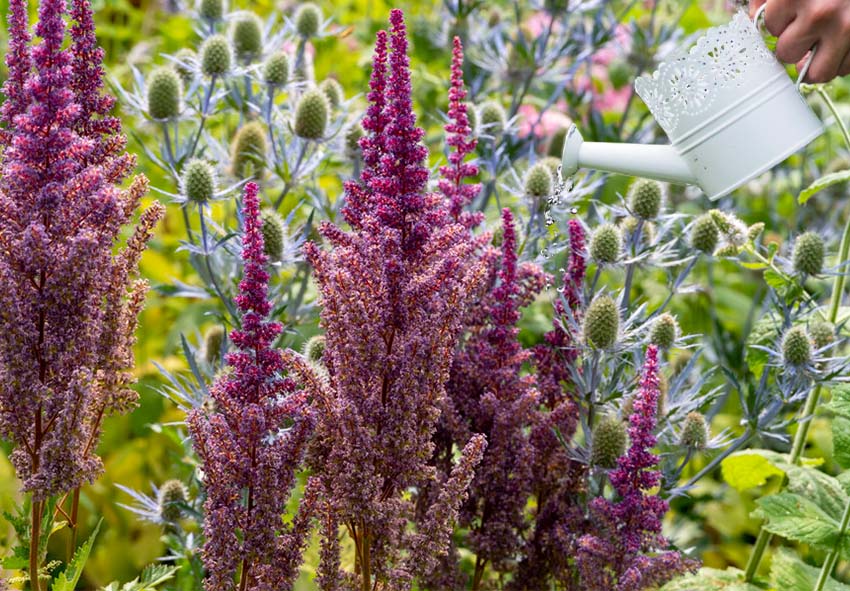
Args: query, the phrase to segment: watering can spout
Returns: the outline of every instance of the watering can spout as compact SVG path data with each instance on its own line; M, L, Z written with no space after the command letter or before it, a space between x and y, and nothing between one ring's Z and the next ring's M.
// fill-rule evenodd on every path
M561 176L565 179L573 175L581 168L590 169L681 184L697 184L697 180L687 164L671 145L642 145L638 144L585 142L574 124L566 135L562 156Z

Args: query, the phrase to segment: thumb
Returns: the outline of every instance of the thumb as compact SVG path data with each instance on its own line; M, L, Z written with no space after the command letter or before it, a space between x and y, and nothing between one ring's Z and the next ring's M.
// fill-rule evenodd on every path
M759 8L765 4L766 4L767 0L750 0L749 8L750 18L754 17Z

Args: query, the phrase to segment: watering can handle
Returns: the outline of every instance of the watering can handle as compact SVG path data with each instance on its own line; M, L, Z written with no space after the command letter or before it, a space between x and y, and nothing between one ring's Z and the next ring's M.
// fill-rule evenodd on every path
M798 74L796 85L798 89L805 79L817 51L817 45L815 45L810 49L809 56L803 67ZM767 7L767 3L764 3L757 11L754 17L753 22L757 28L760 28L760 21L764 15Z

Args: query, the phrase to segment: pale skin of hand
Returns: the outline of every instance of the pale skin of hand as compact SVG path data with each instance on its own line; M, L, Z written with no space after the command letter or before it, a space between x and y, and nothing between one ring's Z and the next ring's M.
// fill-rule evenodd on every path
M809 50L817 44L817 50L805 81L812 83L825 83L837 77L850 74L850 0L750 0L750 15L754 16L757 10L766 3L765 26L770 33L777 37L776 55L782 62L796 64L799 72L808 57Z

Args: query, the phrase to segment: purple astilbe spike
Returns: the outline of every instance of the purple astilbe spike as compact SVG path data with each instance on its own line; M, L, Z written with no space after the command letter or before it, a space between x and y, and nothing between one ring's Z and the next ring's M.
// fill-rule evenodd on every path
M31 39L29 31L27 0L10 0L7 18L8 24L9 44L5 60L8 70L8 76L4 84L3 89L6 99L0 111L5 128L0 135L0 139L4 144L8 142L11 134L10 128L15 125L15 117L25 112L27 105L27 100L24 86L30 75L32 64L29 47Z
M283 376L288 368L281 351L271 345L282 330L280 323L268 320L271 304L268 299L268 275L261 226L257 184L247 183L244 194L244 233L242 243L244 274L235 300L242 315L242 326L228 335L236 349L225 357L230 370L216 381L210 391L214 409L197 408L186 417L195 448L203 463L206 492L203 559L209 574L204 586L208 591L233 590L236 572L240 572L240 589L275 590L290 589L296 576L308 529L308 523L317 503L316 483L310 485L295 520L288 526L281 525L281 517L294 484L295 471L301 461L312 423L304 391L298 390L292 378Z
M82 108L73 89L72 56L65 47L65 1L43 0L35 33L42 40L28 51L29 39L26 23L26 3L15 0L10 5L10 99L4 106L4 117L14 118L6 136L0 168L0 280L5 288L0 293L0 419L0 433L14 444L11 459L26 491L39 503L42 499L69 491L96 477L102 465L95 453L103 417L132 408L137 396L130 388L135 322L143 304L146 283L138 279L138 259L164 209L156 203L145 212L126 246L114 251L124 225L130 223L148 183L139 176L125 192L116 188L100 166L92 166L89 160L97 143L78 134L75 126Z
M135 159L124 152L127 140L120 132L121 126L119 118L110 115L115 103L114 97L103 93L104 70L102 65L104 52L97 44L91 4L89 0L71 0L70 18L74 21L70 29L71 44L70 48L72 73L71 87L75 94L80 110L74 129L81 137L93 139L94 145L87 163L102 166L110 183L119 183L127 176L135 165Z
M438 182L438 187L449 202L449 211L452 219L470 228L477 226L484 220L484 212L463 212L464 208L473 201L480 191L480 184L466 184L465 179L478 175L478 167L472 163L465 162L466 157L476 149L477 141L472 135L467 114L467 106L464 102L467 93L464 87L463 72L463 47L459 37L454 37L448 112L449 121L445 127L447 137L446 144L453 149L448 156L449 164L440 168L441 178Z
M386 56L387 37L379 33L363 147L368 156L365 175L345 187L350 233L327 223L320 230L331 246L327 251L310 242L303 249L314 268L321 295L321 320L327 343L322 359L328 379L310 378L308 367L298 374L317 405L320 419L309 460L322 485L325 538L338 523L355 542L355 573L339 573L338 544L331 540L323 542L322 577L332 588L342 580L360 588L408 588L421 565L410 563L405 557L424 548L420 533L439 532L426 552L440 554L448 543L443 534L462 500L463 486L445 484L439 507L422 511L423 519L413 524L414 506L407 491L435 479L428 462L432 453L432 441L453 353L459 337L461 321L485 272L476 257L477 248L468 229L451 221L443 196L425 192L429 173L424 163L427 152L420 142L424 132L416 126L412 108L406 34L401 10L391 11L390 54ZM459 461L464 474L475 467L477 454L474 446Z
M661 474L656 468L660 460L651 451L657 442L654 433L659 392L658 348L651 344L647 349L639 390L635 396L633 411L629 418L629 447L626 453L618 459L618 467L608 475L617 496L615 501L599 497L590 502L592 531L578 539L577 564L583 587L591 591L610 589L618 591L638 591L655 588L677 575L696 568L696 563L674 551L663 551L669 544L661 533L662 519L668 508L667 502L656 495L646 492L660 484Z

